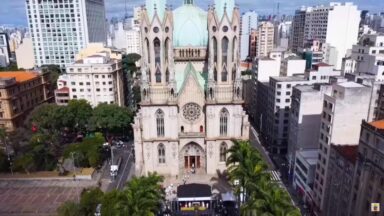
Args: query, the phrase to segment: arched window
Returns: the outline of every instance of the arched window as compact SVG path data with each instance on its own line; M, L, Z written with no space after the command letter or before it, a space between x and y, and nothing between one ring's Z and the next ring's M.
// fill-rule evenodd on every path
M224 162L226 161L227 149L227 144L223 142L222 144L221 142L220 149L220 162Z
M223 108L220 113L220 136L227 136L228 126L228 121L229 113L227 109L225 108Z
M232 47L232 62L235 62L236 60L236 56L237 58L236 54L237 40L236 36L235 38L234 36Z
M160 164L164 164L165 162L165 148L164 143L163 145L162 143L158 145L158 156L159 162Z
M170 75L168 67L166 70L166 75L165 73L166 77L166 82L169 82L169 77Z
M222 40L221 49L222 47L222 65L227 65L228 55L228 47L229 41L227 37L224 37Z
M215 37L213 37L213 50L214 54L213 52L214 58L214 62L216 65L217 61L217 41Z
M181 133L184 133L184 126L181 126Z
M214 81L218 82L217 81L217 71L215 66L214 71Z
M236 75L236 65L234 65L232 71L232 81L235 81Z
M155 38L154 41L154 45L155 61L155 65L157 66L161 66L161 53L160 40L157 38Z
M164 51L165 55L164 54L165 58L165 62L168 62L169 56L169 43L170 39L168 37L165 42L165 47Z
M155 75L156 79L156 83L161 83L161 75L160 68L157 68L156 71Z
M147 62L150 63L151 62L150 57L150 48L148 39L146 37L145 42L146 40L146 44L147 58Z
M223 82L227 82L228 78L228 72L226 68L226 66L224 66L221 74L221 81Z
M160 109L159 108L156 112L156 120L157 132L157 136L160 137L164 137L164 112Z
M204 132L204 128L201 124L200 129L200 133L203 133Z

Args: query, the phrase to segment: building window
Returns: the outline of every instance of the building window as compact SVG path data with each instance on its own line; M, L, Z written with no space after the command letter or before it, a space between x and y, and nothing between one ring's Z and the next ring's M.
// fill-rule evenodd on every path
M213 50L214 54L213 52L214 58L214 63L217 63L217 41L215 37L213 37Z
M220 113L220 134L221 136L225 136L227 135L228 127L228 119L229 113L227 109L225 108L223 108Z
M157 68L155 75L156 81L156 83L161 83L161 75L160 68Z
M156 67L161 66L161 54L160 49L161 51L160 44L160 40L157 38L155 38L154 41L154 47L155 59L155 63Z
M221 80L223 82L227 82L228 73L226 67L223 67L222 75Z
M228 55L228 47L229 41L227 37L224 37L222 40L222 65L227 65Z
M158 145L158 154L159 162L160 164L164 164L165 162L165 148L164 143L163 145L162 143Z
M220 149L220 162L224 162L226 161L227 145L227 144L223 142L222 144L221 142Z
M164 137L164 112L160 109L156 111L156 118L157 132L157 136L160 137Z

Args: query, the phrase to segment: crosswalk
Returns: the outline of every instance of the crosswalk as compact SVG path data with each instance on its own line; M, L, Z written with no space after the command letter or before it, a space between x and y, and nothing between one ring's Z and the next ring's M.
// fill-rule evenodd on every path
M271 170L267 172L270 173L271 177L271 181L277 182L281 182L281 176L280 178L281 174L277 171L273 170Z

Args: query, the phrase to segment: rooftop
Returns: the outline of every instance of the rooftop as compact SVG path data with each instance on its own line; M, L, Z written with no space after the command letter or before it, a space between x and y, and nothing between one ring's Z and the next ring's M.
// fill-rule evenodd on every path
M357 88L366 87L363 85L359 84L355 82L341 82L343 83L338 83L339 86L346 88Z
M15 78L17 83L21 83L35 78L39 76L39 73L31 71L7 71L3 72L0 72L0 78Z
M314 88L314 85L297 85L299 86L294 86L294 88L300 90L302 92L317 92L318 90Z
M376 121L368 123L369 124L374 127L378 129L384 129L384 120L380 120Z
M301 75L298 75L294 76L290 76L286 77L278 76L270 77L273 79L279 82L292 82L303 81L307 81L307 79L303 78L305 77Z
M351 163L355 163L357 158L358 152L358 145L332 145L333 148L343 157L347 160L351 162Z
M316 165L317 163L319 150L317 149L310 149L306 150L299 150L297 153L297 157L300 157L304 159L308 164L312 165Z

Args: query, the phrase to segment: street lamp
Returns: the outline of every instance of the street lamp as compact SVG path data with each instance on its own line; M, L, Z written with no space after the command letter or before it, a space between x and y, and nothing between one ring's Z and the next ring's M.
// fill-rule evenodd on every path
M73 164L73 179L76 184L76 167L74 154L77 152L72 152L70 153L72 158ZM80 193L77 197L78 203L79 201L79 199ZM78 184L76 187L77 190L75 191L78 192Z

